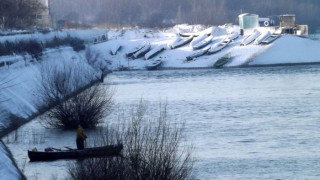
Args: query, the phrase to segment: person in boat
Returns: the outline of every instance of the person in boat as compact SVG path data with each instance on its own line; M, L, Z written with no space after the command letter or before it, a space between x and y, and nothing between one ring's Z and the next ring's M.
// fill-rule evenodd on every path
M83 129L81 125L78 125L77 132L76 141L77 149L82 150L80 149L84 149L84 141L85 141L87 137L86 134L85 134Z

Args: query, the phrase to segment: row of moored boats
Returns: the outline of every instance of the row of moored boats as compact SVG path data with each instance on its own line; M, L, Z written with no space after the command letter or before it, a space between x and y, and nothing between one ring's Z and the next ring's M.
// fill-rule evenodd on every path
M192 54L186 57L187 61L193 60L198 57L202 56L206 54L210 55L218 52L225 48L232 42L239 37L239 32L233 32L223 37L225 38L217 40L211 33L205 33L201 35L189 34L191 35L179 35L175 41L168 45L170 49L175 49L183 46L189 44L192 49L196 51ZM166 46L162 45L159 45L152 47L150 43L144 42L143 44L131 50L126 53L127 58L131 59L135 59L143 57L147 60L152 60L147 64L146 68L150 70L158 69L162 63L161 57L155 59L154 57L166 49ZM280 36L276 34L272 34L268 31L262 33L258 30L254 30L252 34L246 37L241 41L240 45L245 46L253 43L257 45L262 44L268 44L272 42ZM110 54L116 55L117 51L121 49L121 45L112 49Z

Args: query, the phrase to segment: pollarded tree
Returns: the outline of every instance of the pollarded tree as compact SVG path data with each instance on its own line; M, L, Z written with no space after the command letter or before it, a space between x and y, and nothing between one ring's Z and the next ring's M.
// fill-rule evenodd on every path
M96 80L93 72L88 72L89 67L85 67L81 64L74 63L74 61L63 61L58 64L48 64L50 65L43 64L41 71L41 76L40 97L47 106L53 106L47 114L47 118L43 120L43 125L50 127L71 129L75 128L80 124L85 128L92 128L99 124L111 111L111 108L113 104L113 91L107 86L96 86L90 87L92 81Z

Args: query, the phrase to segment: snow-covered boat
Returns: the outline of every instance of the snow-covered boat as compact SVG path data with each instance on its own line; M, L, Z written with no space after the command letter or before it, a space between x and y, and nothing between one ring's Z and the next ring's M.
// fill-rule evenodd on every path
M220 51L228 45L231 41L229 38L227 38L218 43L212 45L208 51L208 54L213 54Z
M118 51L120 51L122 47L121 45L116 45L112 47L110 51L111 56L112 55L116 55Z
M254 44L258 45L263 41L266 39L271 36L271 35L270 31L265 31L267 32L263 32L254 42Z
M261 44L270 44L271 43L280 37L280 35L278 34L272 34L272 35L262 41Z
M32 161L49 161L61 159L79 159L95 157L99 157L116 156L120 155L121 150L123 149L123 145L121 144L119 145L112 145L100 147L84 148L86 149L80 150L74 149L62 150L51 148L47 151L28 151L28 156L31 162Z
M207 48L199 50L192 54L186 57L186 61L190 61L193 60L198 57L202 56L208 52L209 48Z
M228 38L231 42L232 41L237 38L239 37L239 33L238 32L235 32L231 33L229 36L228 34L227 40Z
M145 54L145 58L146 60L150 59L158 54L164 50L165 50L165 47L163 45L159 45L157 46L149 51L149 52Z
M245 46L251 43L261 35L261 32L257 30L256 30L253 32L254 33L248 36L244 39L242 41L240 45L243 46Z
M170 48L173 49L181 47L191 42L194 37L193 36L185 37L184 38L179 36L174 42L169 45Z
M201 41L200 41L192 46L193 49L195 50L200 49L206 46L212 42L213 36L209 35L211 36L208 36L204 39Z
M147 43L144 41L145 42L141 45L137 47L136 47L128 52L126 53L126 57L130 58L131 57L138 51L145 47Z
M220 68L224 66L226 64L231 60L231 54L229 53L224 56L218 59L214 64L214 68Z
M191 36L195 37L199 36L199 33L179 33L179 36L184 37L190 37Z
M131 58L135 59L140 57L144 55L149 51L151 47L150 43L149 43L147 44L143 47L143 48L139 50L131 56L133 57Z
M193 38L193 39L190 44L190 47L193 47L194 46L205 39L209 36L211 35L209 35L205 33L206 34L202 34L197 37Z
M159 68L162 64L162 60L160 59L156 59L158 60L151 61L146 65L146 69L151 70L155 70Z

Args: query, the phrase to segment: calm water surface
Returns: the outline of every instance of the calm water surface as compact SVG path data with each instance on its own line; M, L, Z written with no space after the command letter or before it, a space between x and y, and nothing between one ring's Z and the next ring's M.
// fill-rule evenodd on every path
M195 148L194 155L197 160L194 170L194 179L320 179L320 65L303 65L295 66L224 69L148 71L122 72L112 73L108 78L109 82L116 90L115 101L122 107L138 103L141 98L150 102L150 106L158 106L160 101L168 101L168 112L172 117L186 121L186 139L194 144Z

